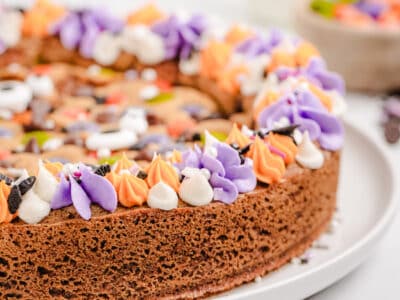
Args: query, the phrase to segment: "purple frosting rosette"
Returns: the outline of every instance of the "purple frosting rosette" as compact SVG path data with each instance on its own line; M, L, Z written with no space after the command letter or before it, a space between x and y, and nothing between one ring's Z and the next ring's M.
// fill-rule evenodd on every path
M277 75L279 80L284 80L289 77L295 76L297 77L302 76L306 78L311 82L317 86L325 90L335 90L344 96L345 92L345 84L342 78L338 74L331 72L327 70L325 62L319 57L316 57L311 59L308 65L304 68L299 69L295 69L287 67L280 67L275 70L275 74Z
M183 20L175 15L173 15L165 20L158 22L151 27L152 31L163 39L164 45L166 52L166 59L173 59L178 58L183 59L187 59L193 51L199 48L202 34L206 28L207 24L205 17L201 15L193 15L187 20Z
M214 192L214 200L220 201L227 204L233 203L237 198L239 193L244 193L249 192L255 189L257 181L254 173L251 159L246 158L243 163L237 151L228 145L223 143L216 143L214 146L217 151L217 156L215 157L206 153L197 146L192 150L185 151L182 155L182 162L177 164L178 169L182 170L186 167L199 168L199 169L204 168L210 171L211 176L209 180Z
M122 20L111 15L107 10L100 8L91 9L80 11L71 11L60 21L52 25L49 31L54 35L59 35L62 44L65 48L70 50L78 48L81 55L87 58L91 58L96 40L99 34L104 31L108 31L112 33L118 33L123 29L124 23Z
M256 35L247 39L241 43L236 47L236 51L246 56L251 58L265 54L269 54L272 50L274 48L282 41L283 37L282 33L278 30L274 29L270 31L269 36Z
M88 220L91 218L91 204L94 203L106 210L112 212L117 208L117 197L115 189L109 181L103 177L96 174L88 167L80 163L78 172L68 175L68 178L62 174L58 188L51 202L51 209L59 209L68 206L73 205L78 213L83 219Z
M288 93L275 103L265 108L260 114L258 118L258 123L261 128L273 129L274 123L284 117L288 118L291 124L299 125L299 130L303 132L308 131L311 140L317 140L323 149L334 151L340 149L343 144L344 138L344 129L342 124L335 116L331 115L315 96L311 92L299 89L295 91Z

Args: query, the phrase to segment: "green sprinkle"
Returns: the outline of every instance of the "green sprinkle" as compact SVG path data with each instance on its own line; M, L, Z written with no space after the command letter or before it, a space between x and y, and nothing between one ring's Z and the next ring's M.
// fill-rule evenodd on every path
M117 161L121 159L121 156L119 155L114 155L116 156L105 157L98 160L99 164L109 164L111 166L117 162Z
M46 141L50 139L51 137L51 136L48 132L44 131L34 131L27 133L23 136L22 140L22 144L25 145L29 142L30 139L35 138L37 141L39 146L42 147Z
M312 10L325 17L329 18L333 18L334 14L334 9L337 3L333 2L335 1L323 0L315 0L311 2L311 6Z
M226 133L215 131L210 131L210 134L218 140L222 142L223 142L227 139L228 135ZM205 135L206 134L202 133L200 139L201 144L205 145Z
M151 104L158 104L163 103L169 101L173 99L173 94L169 92L163 92L154 97L147 100L146 99L146 103Z
M100 73L101 75L110 77L115 76L116 72L109 68L101 68Z

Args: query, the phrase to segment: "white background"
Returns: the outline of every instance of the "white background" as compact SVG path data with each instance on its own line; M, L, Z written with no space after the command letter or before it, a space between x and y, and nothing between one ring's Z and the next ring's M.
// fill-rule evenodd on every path
M400 215L395 220L375 252L362 266L342 280L311 298L321 300L332 299L349 300L390 299L400 299ZM158 4L163 7L174 11L178 8L199 12L216 15L232 21L242 21L263 26L275 26L291 29L290 17L293 12L292 5L296 0L215 0L189 1L177 0L165 1L159 0ZM374 97L363 95L356 95L350 94L348 98L349 108L346 119L352 121L378 143L385 144L379 125L379 120L381 109L381 102L380 97ZM59 0L58 2L69 3L75 6L106 4L112 5L111 9L119 13L126 11L126 6L134 7L146 1L100 0L91 0L81 1L69 0L65 1ZM386 152L392 159L398 171L397 181L400 185L400 142L395 146L385 146ZM0 0L1 2L26 5L33 1L27 0Z

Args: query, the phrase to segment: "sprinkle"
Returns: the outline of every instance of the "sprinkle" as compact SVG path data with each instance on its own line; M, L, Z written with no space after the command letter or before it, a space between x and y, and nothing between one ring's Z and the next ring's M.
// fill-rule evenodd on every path
M99 166L95 169L94 173L96 174L104 177L107 173L111 172L111 168L109 164L103 164Z
M11 214L15 214L18 209L22 201L22 196L18 186L14 185L15 186L12 186L10 193L8 197L8 207Z
M146 103L151 104L160 104L169 101L173 99L173 94L168 92L163 92L152 98L147 100Z
M159 95L160 93L159 89L157 86L153 85L148 85L140 90L139 95L140 98L147 101L153 99Z
M32 188L36 181L36 177L34 176L30 176L19 183L18 186L20 193L22 196L24 195Z
M146 81L155 81L157 78L157 71L156 73L155 69L149 68L145 68L141 73L141 78Z

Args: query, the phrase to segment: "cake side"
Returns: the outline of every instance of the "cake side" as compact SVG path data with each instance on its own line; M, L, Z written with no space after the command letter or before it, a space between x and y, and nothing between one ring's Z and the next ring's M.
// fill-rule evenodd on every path
M204 207L182 207L168 212L155 209L141 208L92 218L89 223L78 218L50 224L22 225L5 224L0 226L2 254L0 260L0 297L14 296L26 299L61 297L66 298L87 298L91 299L127 297L156 299L172 299L195 298L229 289L276 269L307 249L327 226L336 207L336 193L340 152L329 154L323 167L317 170L298 170L282 184L259 187L253 192L241 195L236 202L228 206L221 203L213 203Z

